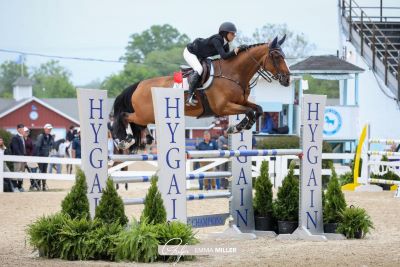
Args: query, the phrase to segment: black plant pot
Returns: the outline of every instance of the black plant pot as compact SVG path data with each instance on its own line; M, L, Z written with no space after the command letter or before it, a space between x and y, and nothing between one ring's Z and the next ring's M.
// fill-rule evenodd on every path
M384 191L390 191L390 189L392 185L386 184L379 184L379 186L381 186Z
M327 233L336 233L336 230L338 226L338 223L328 223L324 224L324 232Z
M354 238L357 239L361 239L362 237L362 230L359 230L354 233Z
M291 234L296 230L298 226L298 222L290 221L278 221L278 226L279 234Z
M275 231L275 221L272 215L260 216L256 215L254 216L255 222L255 230L264 231Z

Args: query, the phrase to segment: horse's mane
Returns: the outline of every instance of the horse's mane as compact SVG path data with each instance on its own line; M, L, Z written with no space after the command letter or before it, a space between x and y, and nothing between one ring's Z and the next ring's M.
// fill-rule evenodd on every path
M248 45L248 49L252 49L251 48L267 44L268 43L258 43L254 44ZM219 58L213 58L212 61L217 61L221 59L222 58L217 57Z

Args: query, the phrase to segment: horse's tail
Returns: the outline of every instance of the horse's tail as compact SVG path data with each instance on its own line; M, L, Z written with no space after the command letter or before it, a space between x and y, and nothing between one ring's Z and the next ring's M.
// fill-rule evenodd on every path
M113 131L114 137L120 140L124 140L127 136L126 130L127 122L125 117L125 113L134 113L134 109L132 105L131 100L133 94L138 86L139 82L138 82L128 87L116 97L113 107L114 117L115 119L113 127ZM135 141L134 147L140 146L141 142L141 133L142 127L133 123L130 123Z

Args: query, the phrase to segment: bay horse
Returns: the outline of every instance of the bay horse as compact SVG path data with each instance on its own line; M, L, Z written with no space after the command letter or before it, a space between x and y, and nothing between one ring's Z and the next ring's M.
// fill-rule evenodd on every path
M263 113L262 107L248 100L251 89L249 85L250 81L257 72L265 79L271 81L271 78L278 80L280 84L287 87L290 83L290 72L285 60L285 55L280 47L285 40L286 35L281 39L276 38L270 43L261 43L248 46L236 56L226 60L218 59L212 61L214 69L214 79L208 90L195 92L198 103L194 106L185 106L185 115L194 117L221 116L245 114L245 118L237 124L229 127L228 132L233 133L240 132L244 129L250 129ZM130 124L131 134L134 139L134 146L140 146L142 130L147 129L147 125L155 123L151 87L163 87L167 90L173 86L174 80L172 76L158 77L141 81L128 87L117 97L114 103L114 115L116 119L114 126L114 134L120 141L121 147L125 149L130 146L127 133L127 128ZM150 136L148 141L152 140Z

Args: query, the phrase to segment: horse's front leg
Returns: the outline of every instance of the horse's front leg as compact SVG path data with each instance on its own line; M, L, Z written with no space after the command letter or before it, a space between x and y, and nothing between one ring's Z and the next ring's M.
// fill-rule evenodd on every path
M246 116L236 125L230 126L228 129L228 134L232 134L241 132L249 122L250 121L254 120L255 115L253 110L249 107L230 102L224 106L224 107L221 113L219 114L224 115L230 115L245 114Z
M244 128L247 130L251 129L255 123L260 117L263 113L263 111L262 107L256 104L251 102L247 102L245 106L246 106L252 109L252 110L255 114L252 118L247 124Z

